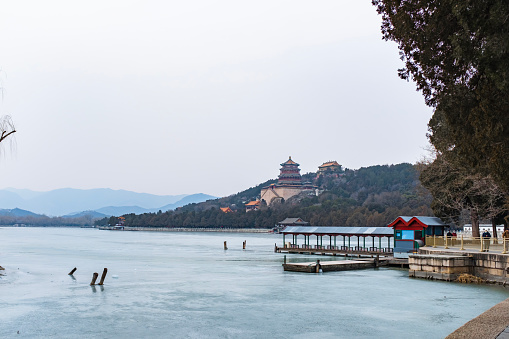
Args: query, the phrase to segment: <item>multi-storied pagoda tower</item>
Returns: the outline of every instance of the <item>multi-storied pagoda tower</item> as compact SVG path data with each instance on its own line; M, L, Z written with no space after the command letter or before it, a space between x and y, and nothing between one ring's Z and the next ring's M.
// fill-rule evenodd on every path
M299 164L295 162L290 157L287 161L281 164L280 174L278 179L278 183L262 188L260 196L261 196L260 200L268 205L278 202L286 201L286 200L303 192L307 194L315 194L317 187L313 186L309 183L303 183L301 174L300 173Z
M278 180L278 185L285 186L290 186L288 185L296 186L294 185L301 186L302 184L302 178L300 174L299 164L293 161L290 156L288 160L281 164L280 174Z

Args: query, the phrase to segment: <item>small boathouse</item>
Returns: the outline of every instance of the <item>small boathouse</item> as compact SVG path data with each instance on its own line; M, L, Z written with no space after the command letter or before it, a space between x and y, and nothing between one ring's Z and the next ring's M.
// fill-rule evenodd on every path
M394 256L398 258L408 258L409 253L416 253L420 247L426 245L425 242L426 236L443 236L445 228L449 226L436 217L416 216L412 217L408 216L400 216L387 226L394 229L394 244Z

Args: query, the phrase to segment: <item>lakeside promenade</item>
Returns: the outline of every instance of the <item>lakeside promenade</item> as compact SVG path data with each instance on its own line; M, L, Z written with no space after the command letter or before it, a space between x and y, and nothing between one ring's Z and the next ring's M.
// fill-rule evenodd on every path
M482 314L466 323L446 337L446 339L477 339L481 338L492 339L509 339L509 298L494 306Z
M169 232L214 232L237 233L272 233L272 229L264 229L242 228L181 228L159 227L133 227L125 226L121 229L114 226L99 226L98 229L101 230L124 231L146 231Z
M446 339L477 339L481 338L494 339L509 339L509 297L466 323L447 336ZM447 248L442 245L434 248L427 246L420 249L420 253L425 252L425 253L441 255L448 254L452 255L457 254L476 257L481 256L485 257L483 261L488 261L488 259L502 258L507 257L509 260L509 254L503 253L507 250L502 246L491 246L490 252L481 252L476 248L467 248L461 249L457 248ZM496 282L506 287L506 275L508 267L504 267L504 274ZM497 264L494 268L501 269ZM492 279L491 283L496 283Z

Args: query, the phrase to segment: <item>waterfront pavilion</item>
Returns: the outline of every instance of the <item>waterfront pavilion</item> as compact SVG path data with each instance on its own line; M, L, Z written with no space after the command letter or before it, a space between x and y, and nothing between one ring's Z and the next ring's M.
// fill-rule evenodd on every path
M394 237L394 232L392 228L388 227L329 227L323 226L319 227L299 226L290 226L282 230L284 247L286 249L312 249L337 251L368 252L393 252L390 243L390 238ZM382 248L382 238L388 237L387 247ZM298 241L299 236L304 236L304 244L299 246ZM323 236L328 237L329 244L324 246L323 241ZM311 236L316 237L316 245L311 245ZM371 241L371 246L366 247L366 238ZM286 243L286 236L292 236L291 241ZM357 240L355 245L352 241L353 236ZM342 237L338 240L343 243L339 246L337 237Z

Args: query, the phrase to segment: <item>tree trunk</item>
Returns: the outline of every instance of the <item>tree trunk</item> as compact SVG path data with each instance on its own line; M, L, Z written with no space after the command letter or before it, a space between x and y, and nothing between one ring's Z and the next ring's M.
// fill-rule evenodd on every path
M493 232L492 237L494 238L498 238L497 234L497 230L496 228L497 224L495 218L493 218L491 219Z
M476 210L472 208L471 213L472 232L472 237L480 237L479 224L479 218Z

